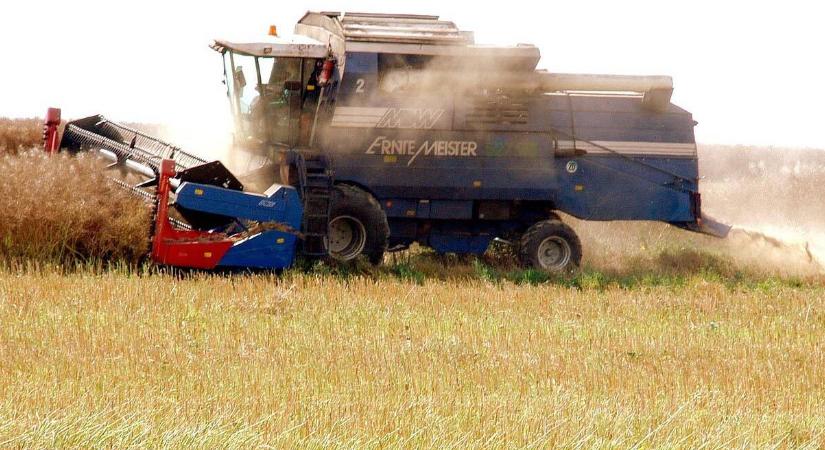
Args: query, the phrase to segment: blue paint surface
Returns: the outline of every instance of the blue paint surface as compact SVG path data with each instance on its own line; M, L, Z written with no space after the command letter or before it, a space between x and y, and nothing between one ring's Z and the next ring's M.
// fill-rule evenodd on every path
M295 188L284 186L273 189L270 195L264 195L231 190L209 185L193 183L183 183L177 190L176 204L187 209L232 217L247 225L252 221L264 224L275 222L296 231L300 230L303 211L301 201ZM280 269L289 267L294 262L297 239L297 234L270 229L256 234L252 234L236 242L227 252L217 266L222 267L236 267L266 269Z
M521 231L552 208L587 220L648 220L675 223L693 222L698 212L693 202L699 175L696 154L689 151L695 140L692 114L672 104L664 111L650 111L643 106L641 98L629 96L545 94L516 99L521 111L517 121L477 123L479 99L458 95L412 95L402 92L382 92L376 87L381 80L380 55L365 53L347 53L347 68L338 92L336 107L385 108L389 117L402 109L413 115L418 109L437 110L440 116L425 127L392 126L393 121L381 120L374 126L325 126L319 133L320 147L334 156L336 181L357 184L375 195L386 211L391 229L391 245L417 241L441 251L477 253L490 242L489 236ZM477 214L478 203L488 201L508 202L516 212L527 202L531 207L503 220L480 220ZM574 155L563 150L572 146L574 140L577 148L592 148L591 141L619 143L624 156L596 151ZM436 150L440 143L472 143L473 154ZM670 146L689 149L687 153L660 154ZM358 93L358 78L366 83L366 91ZM482 98L482 104L499 101L494 96Z

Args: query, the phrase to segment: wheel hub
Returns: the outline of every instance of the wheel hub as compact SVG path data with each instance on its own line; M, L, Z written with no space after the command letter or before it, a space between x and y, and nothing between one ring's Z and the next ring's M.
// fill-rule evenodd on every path
M331 256L337 259L345 261L353 259L363 252L366 242L366 229L362 222L356 218L351 216L338 216L329 222L329 232L327 240L328 244L328 250Z
M540 265L547 270L561 270L568 266L570 262L572 253L570 244L564 239L558 236L552 236L543 240L539 245L537 254Z

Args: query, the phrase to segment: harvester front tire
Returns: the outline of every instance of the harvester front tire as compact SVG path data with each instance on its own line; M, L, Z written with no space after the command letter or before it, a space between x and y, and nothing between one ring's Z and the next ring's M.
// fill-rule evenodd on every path
M582 257L582 247L578 237L572 228L558 220L546 220L537 223L530 227L522 236L519 243L519 259L524 266L554 273L569 273L574 271L580 266Z
M356 259L363 254L372 264L377 265L381 263L388 246L389 228L386 216L376 199L369 193L357 187L343 184L334 186L332 194L332 202L330 216L329 235L327 241L328 250L332 259L341 262L348 262Z

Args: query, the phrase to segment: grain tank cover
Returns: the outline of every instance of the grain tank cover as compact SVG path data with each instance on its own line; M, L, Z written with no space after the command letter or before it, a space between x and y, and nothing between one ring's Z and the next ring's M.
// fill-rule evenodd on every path
M357 13L326 12L314 13L309 12L299 23L317 23L321 16L331 19L335 24L330 31L334 31L345 40L349 42L371 42L434 45L468 45L473 43L473 35L469 32L461 32L454 22L441 20L436 16L429 15Z
M643 104L652 110L665 111L670 103L673 87L672 78L665 76L630 76L624 75L551 73L535 70L541 56L538 48L529 44L503 46L477 45L472 32L460 30L454 22L441 20L439 16L332 12L307 12L295 27L295 33L328 44L341 65L342 70L348 53L370 53L404 55L417 55L452 58L455 73L438 73L433 70L428 80L438 79L444 85L463 86L467 68L484 67L483 71L474 70L474 86L515 88L539 92L609 92L641 94Z
M344 54L348 52L442 56L450 57L458 56L468 60L474 59L487 62L505 59L508 67L516 67L520 70L533 71L540 60L540 50L533 45L523 44L508 46L475 45L473 32L460 30L454 22L442 20L437 16L326 12L308 12L298 23L295 28L295 34L306 36L324 43L329 43L334 54L341 60Z

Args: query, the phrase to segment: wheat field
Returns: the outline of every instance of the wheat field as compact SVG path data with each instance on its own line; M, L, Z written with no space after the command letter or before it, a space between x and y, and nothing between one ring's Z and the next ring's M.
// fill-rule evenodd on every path
M825 222L818 191L809 188L821 171L817 153L773 153L750 149L714 149L704 190L708 209L760 231L785 230L783 238L746 231L722 241L648 223L588 223L565 217L583 238L586 264L578 274L559 278L515 267L505 254L494 252L482 258L439 257L422 250L387 257L383 268L304 265L281 274L217 274L169 272L136 262L147 220L145 210L104 186L90 160L44 159L28 154L0 157L4 173L0 234L0 448L812 448L825 448L825 287L816 232ZM760 206L767 191L779 193L769 210ZM38 191L55 194L42 208L36 207ZM14 155L37 144L15 140Z
M318 448L448 447L452 448L649 447L821 447L825 430L825 298L822 287L768 281L734 284L692 275L677 283L639 285L634 288L584 279L580 286L481 281L477 279L413 282L395 278L288 273L282 276L173 276L122 271L60 273L33 268L0 272L0 447L99 447L244 448L260 446Z

